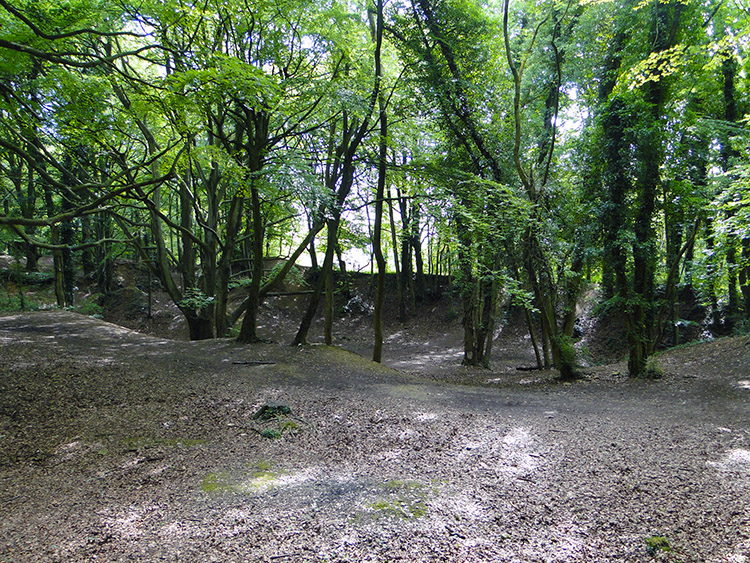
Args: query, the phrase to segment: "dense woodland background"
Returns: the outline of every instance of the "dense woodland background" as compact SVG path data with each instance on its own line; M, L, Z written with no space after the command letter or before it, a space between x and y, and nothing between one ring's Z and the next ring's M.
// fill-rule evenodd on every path
M31 276L43 255L53 255L57 305L71 306L79 269L105 300L111 291L116 260L135 260L146 267L186 317L193 340L233 335L246 344L255 341L259 306L304 259L311 266L309 302L294 342L304 343L320 303L325 303L326 338L330 343L334 300L354 251L374 277L374 360L381 359L383 301L397 298L403 320L423 301L433 297L433 276L449 276L463 306L464 364L487 366L503 306L524 306L539 366L555 366L566 379L577 375L573 338L578 300L585 288L598 287L601 311L622 315L632 377L651 373L649 358L658 346L680 343L686 322L679 317L680 302L698 303L707 309L705 329L715 333L746 329L750 313L750 145L747 130L749 8L738 0L571 0L567 1L379 0L372 2L327 0L0 0L0 241ZM398 291L384 295L384 274L396 273ZM242 288L239 306L230 306L229 293ZM263 268L269 257L283 257L274 269Z

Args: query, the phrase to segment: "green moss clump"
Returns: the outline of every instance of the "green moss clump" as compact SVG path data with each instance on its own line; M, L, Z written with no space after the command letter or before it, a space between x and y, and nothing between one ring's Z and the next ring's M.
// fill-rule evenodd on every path
M662 378L664 374L662 369L658 361L655 357L649 357L647 360L645 369L644 376L649 379L658 379Z
M284 470L274 469L274 464L268 460L248 465L249 472L244 475L231 475L227 472L216 472L210 473L204 477L201 486L202 491L210 493L225 492L244 494L266 491L279 484L280 476L286 474Z
M274 464L270 461L264 460L262 460L252 465L256 470L262 472L271 470Z
M295 434L301 430L301 426L292 420L285 420L281 427L281 432L288 432L292 434Z
M646 544L647 550L650 555L655 556L659 552L669 552L673 551L668 541L665 537L656 535L658 536L650 536L644 539Z
M256 420L265 421L272 420L284 416L291 415L291 410L288 405L280 403L268 403L263 405L252 415L252 419Z

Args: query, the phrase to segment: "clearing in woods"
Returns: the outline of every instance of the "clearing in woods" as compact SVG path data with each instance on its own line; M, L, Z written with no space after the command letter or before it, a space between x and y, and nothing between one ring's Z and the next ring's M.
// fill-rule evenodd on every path
M455 371L449 380L468 379L485 385L456 385L377 365L347 351L320 346L294 348L278 344L239 346L230 341L180 342L155 338L70 312L38 312L0 316L0 558L1 562L180 561L290 561L638 562L653 561L736 563L750 561L750 338L723 339L661 354L664 377L654 381L627 380L619 366L590 368L586 380L563 386L546 374ZM429 373L425 360L404 345L400 368ZM275 417L254 416L263 404L286 404L292 411Z

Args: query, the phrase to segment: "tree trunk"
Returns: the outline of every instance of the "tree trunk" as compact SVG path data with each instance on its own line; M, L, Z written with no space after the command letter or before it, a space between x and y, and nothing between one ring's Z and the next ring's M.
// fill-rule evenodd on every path
M81 252L81 265L84 277L88 281L95 279L96 263L94 247L86 247ZM86 216L81 218L81 234L82 242L89 244L95 240L93 230L91 217Z
M544 368L543 358L542 357L539 349L538 340L531 312L528 307L524 305L524 311L528 329L533 348L538 369L541 370Z
M226 337L228 329L227 308L229 293L229 283L232 272L232 261L237 240L241 227L245 198L238 195L232 199L226 222L224 249L219 262L215 288L214 313L214 322L217 338Z
M401 265L399 279L400 294L402 298L399 303L399 319L402 323L406 321L413 310L413 282L411 244L411 218L408 210L406 198L402 196L401 192L397 187L396 194L399 205L402 222L402 226L400 242L400 259Z
M326 250L323 263L319 272L319 276L299 328L292 343L294 345L302 345L307 344L307 337L311 326L317 312L321 297L326 286L328 276L331 275L334 256L334 246L330 244L331 237L329 234L328 239L329 243ZM328 221L328 229L338 230L338 222L335 218Z
M712 217L706 217L705 234L704 238L706 249L707 258L706 265L706 296L709 306L709 315L711 319L710 329L715 333L721 331L721 314L718 304L718 298L715 289L719 275L715 254L715 235Z
M386 270L386 262L382 246L383 200L385 196L385 191L387 168L387 146L388 124L385 97L381 89L378 95L378 100L380 127L378 161L378 175L375 199L375 212L373 232L373 252L377 266L377 275L373 318L374 336L373 353L372 360L378 363L382 361L383 332L382 319ZM371 18L371 28L375 42L382 41L383 23L383 0L377 0L376 19L374 25ZM379 50L376 55L376 80L382 80L382 71Z
M740 313L740 299L738 289L738 272L740 268L737 258L737 249L741 247L741 243L737 234L730 231L727 235L727 249L726 253L728 298L726 320L730 329ZM733 52L727 51L722 63L724 112L723 119L729 124L736 124L738 117L735 85L737 70L737 62ZM724 173L728 173L735 158L739 157L739 152L733 148L728 132L721 141L720 158L721 166ZM730 220L735 212L727 210L726 218Z
M333 345L333 325L335 313L334 274L332 267L327 273L325 279L325 304L324 327L324 341L326 345L331 346Z
M480 294L479 307L480 315L477 332L478 365L486 368L490 368L492 346L493 342L495 323L495 316L497 305L497 282L493 279L484 278L480 283L481 290Z
M64 308L66 304L64 281L64 261L61 248L55 248L53 252L54 284L55 294L58 307ZM53 245L60 245L60 237L58 225L53 225L51 228L51 239Z
M397 301L399 313L399 320L401 317L401 311L405 309L404 295L402 290L401 281L401 271L398 240L395 219L393 210L392 197L390 187L388 187L387 193L388 197L389 217L392 246L394 259L394 263L396 274Z
M253 180L250 187L251 196L252 238L252 276L248 292L248 303L237 340L239 343L246 344L260 341L257 332L257 320L260 304L260 291L263 275L263 249L264 229L259 191Z
M653 352L656 344L655 335L657 331L654 289L656 264L656 241L652 222L654 216L656 197L661 180L660 167L663 161L662 135L663 123L662 115L667 93L666 80L653 80L644 84L644 98L650 107L647 126L641 130L636 153L640 165L638 186L638 205L634 225L635 240L632 248L633 264L633 292L635 299L631 309L629 376L640 377L651 375L647 372L647 359ZM652 53L664 51L672 46L680 19L681 5L658 3L652 7L651 36Z
M188 325L190 341L214 339L213 324L211 316L207 316L201 312L189 311L182 310Z
M739 275L740 288L743 296L744 308L744 315L746 320L750 320L750 237L744 237L742 240L742 262L743 266L740 270Z
M478 283L475 278L473 268L473 257L471 253L472 236L461 220L457 218L456 223L456 230L458 238L458 256L460 276L459 282L459 289L461 297L463 314L462 321L464 336L464 353L462 364L468 366L481 366L482 356L479 348L480 344L477 338L477 312L479 293Z
M419 202L415 199L412 203L412 209L411 213L412 217L411 242L411 246L414 252L414 260L416 269L414 279L414 291L416 304L423 303L427 294L422 249L422 243L420 233L420 213Z

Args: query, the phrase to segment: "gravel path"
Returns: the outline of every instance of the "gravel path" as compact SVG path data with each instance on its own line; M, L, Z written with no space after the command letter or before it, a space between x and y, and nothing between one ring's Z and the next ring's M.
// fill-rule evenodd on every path
M161 340L67 312L49 312L0 316L0 562L178 561L183 562L431 561L498 562L673 562L737 563L750 561L750 339L728 339L672 352L660 358L666 376L657 381L629 381L617 366L590 370L589 379L570 385L557 384L547 375L455 371L445 380L483 382L484 386L448 384L375 365L349 352L320 346L297 348L273 344L243 347L228 341L190 343ZM252 418L260 406L271 403L288 404L293 414L266 421Z

